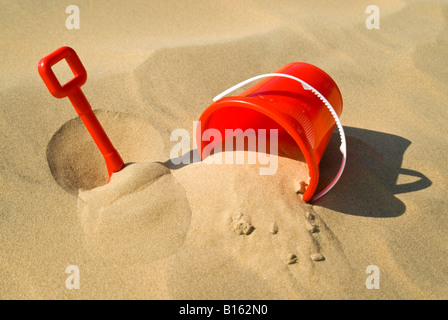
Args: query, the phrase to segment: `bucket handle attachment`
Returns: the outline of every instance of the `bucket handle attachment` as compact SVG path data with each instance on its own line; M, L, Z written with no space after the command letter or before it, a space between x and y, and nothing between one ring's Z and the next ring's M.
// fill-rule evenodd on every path
M213 98L214 102L219 100L228 94L249 83L263 78L272 77L282 77L291 79L296 81L300 83L305 90L309 90L313 93L322 101L329 111L333 117L338 128L340 136L341 144L339 149L342 154L342 160L341 165L338 172L332 181L321 191L316 195L314 195L311 201L316 201L330 191L336 184L340 178L344 170L346 162L347 152L346 143L346 139L344 131L342 125L338 116L336 112L327 99L318 91L313 87L304 81L298 78L291 75L279 73L267 73L269 74L264 74L253 77L241 82L217 95L217 96Z

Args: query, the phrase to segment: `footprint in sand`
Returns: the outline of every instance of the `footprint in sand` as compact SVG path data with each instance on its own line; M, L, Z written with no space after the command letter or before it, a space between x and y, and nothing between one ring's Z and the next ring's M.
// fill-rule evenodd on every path
M123 263L148 262L168 256L177 251L183 243L190 223L191 211L183 188L176 180L167 167L154 161L159 159L163 149L163 144L159 134L148 122L127 114L104 111L95 111L96 115L125 162L130 161L120 172L114 173L109 183L106 167L99 151L79 118L68 121L54 135L47 148L47 159L55 181L68 192L78 196L78 213L84 233L85 247L92 258Z

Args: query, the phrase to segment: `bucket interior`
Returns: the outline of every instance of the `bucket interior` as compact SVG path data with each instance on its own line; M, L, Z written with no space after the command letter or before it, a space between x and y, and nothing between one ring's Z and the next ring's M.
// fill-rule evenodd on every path
M278 152L274 152L280 156L300 161L305 161L303 154L296 142L284 128L274 120L261 112L249 108L241 107L225 107L214 111L203 125L206 128L213 128L219 130L223 139L219 141L212 140L211 142L215 148L221 144L221 148L217 148L218 151L230 150L239 151L251 151L264 152L268 154L274 153L270 145L272 129L277 130L278 138ZM226 129L233 129L234 134L226 136ZM266 146L265 150L258 150L259 143ZM240 143L242 137L244 141L244 145L237 142L239 138ZM265 129L265 134L260 130ZM257 143L253 143L255 138Z

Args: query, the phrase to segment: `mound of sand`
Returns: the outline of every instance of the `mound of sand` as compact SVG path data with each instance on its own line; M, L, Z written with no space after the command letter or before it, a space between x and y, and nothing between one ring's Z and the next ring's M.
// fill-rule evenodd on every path
M80 191L78 204L80 220L85 234L85 241L88 251L94 256L98 255L107 260L117 263L132 264L138 262L147 262L171 255L182 245L189 226L191 212L182 187L170 173L169 169L160 164L154 163L135 163L129 165L119 172L114 174L107 185L98 187L88 191Z

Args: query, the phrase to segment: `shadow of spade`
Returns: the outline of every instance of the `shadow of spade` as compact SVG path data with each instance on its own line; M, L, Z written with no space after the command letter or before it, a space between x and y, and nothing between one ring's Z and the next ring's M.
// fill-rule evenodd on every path
M406 209L405 204L394 196L397 194L418 191L429 187L432 183L424 174L414 170L401 167L404 154L411 143L408 139L392 134L351 127L344 127L347 140L347 161L344 173L339 181L329 193L317 201L316 205L347 214L370 217L394 217L402 215ZM335 131L320 164L320 177L318 190L326 185L334 176L341 159L339 148L339 134ZM399 175L406 175L414 177L414 181L409 183L397 185Z

